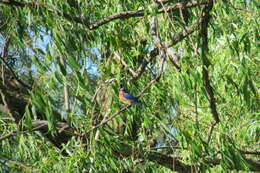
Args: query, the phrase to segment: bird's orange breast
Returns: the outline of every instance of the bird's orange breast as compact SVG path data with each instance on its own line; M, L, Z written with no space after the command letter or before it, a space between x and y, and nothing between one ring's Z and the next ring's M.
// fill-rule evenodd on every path
M123 91L119 91L119 96L120 100L121 100L126 103L131 104L133 103L133 100L128 99L124 97L124 92Z

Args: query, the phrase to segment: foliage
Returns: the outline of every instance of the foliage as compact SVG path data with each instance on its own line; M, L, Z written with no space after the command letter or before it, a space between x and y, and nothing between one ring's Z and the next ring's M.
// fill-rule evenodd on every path
M156 172L182 171L178 168L182 166L187 170L219 172L229 170L259 170L259 149L259 134L260 130L259 109L259 21L260 17L259 4L256 0L238 1L215 1L213 8L209 13L211 17L207 29L208 50L204 56L205 48L201 39L202 9L212 1L140 1L136 0L86 1L73 0L59 1L46 0L34 1L0 1L0 32L1 36L0 41L2 47L8 46L6 53L2 48L1 64L4 68L13 71L16 76L29 86L26 100L27 105L17 124L0 106L1 145L0 150L0 172ZM122 85L134 95L138 96L142 103L141 107L134 105L126 106L118 98L118 90ZM5 106L5 99L10 95L9 90L4 89L4 80L12 82L4 78L9 74L1 70L1 105ZM47 129L34 127L35 123L40 120L47 120ZM214 122L212 103L216 104L220 122ZM214 99L210 96L204 72L208 75ZM9 105L9 109L16 109L20 105ZM65 138L60 132L69 129ZM65 122L67 127L60 128ZM183 9L178 7L184 3ZM152 22L157 19L158 24Z

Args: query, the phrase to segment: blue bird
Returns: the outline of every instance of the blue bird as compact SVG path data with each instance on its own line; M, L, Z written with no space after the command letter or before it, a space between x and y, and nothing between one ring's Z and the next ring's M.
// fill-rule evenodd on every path
M141 102L138 100L139 99L133 96L129 93L128 94L124 88L120 88L119 95L120 100L124 102L125 103L130 104L134 104L132 103L136 104Z

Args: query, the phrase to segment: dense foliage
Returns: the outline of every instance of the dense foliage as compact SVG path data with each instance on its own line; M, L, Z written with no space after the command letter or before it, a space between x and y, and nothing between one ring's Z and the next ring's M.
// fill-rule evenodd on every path
M226 1L200 0L196 1L182 0L153 0L149 1L135 0L55 0L0 0L0 45L2 49L0 63L1 67L0 88L0 172L160 172L196 172L205 171L220 172L228 170L260 171L259 142L260 137L259 98L260 73L259 69L259 33L260 5L257 0L234 0ZM118 99L118 92L121 86L140 99L143 105L126 105Z

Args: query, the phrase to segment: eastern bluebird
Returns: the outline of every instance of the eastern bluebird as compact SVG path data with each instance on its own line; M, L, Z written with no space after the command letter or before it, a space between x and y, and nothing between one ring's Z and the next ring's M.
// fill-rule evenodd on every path
M121 100L125 103L129 104L133 104L133 103L135 104L140 103L138 99L139 98L137 98L133 96L129 93L128 94L124 88L120 88L119 95L120 100Z

